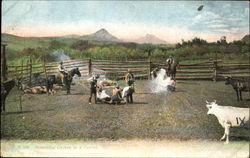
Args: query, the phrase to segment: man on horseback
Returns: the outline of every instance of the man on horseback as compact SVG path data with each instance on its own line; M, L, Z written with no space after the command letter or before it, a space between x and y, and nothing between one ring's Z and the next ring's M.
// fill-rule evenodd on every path
M61 79L63 86L64 84L64 76L67 75L68 72L67 71L63 65L63 62L61 61L58 66L59 73L61 74Z

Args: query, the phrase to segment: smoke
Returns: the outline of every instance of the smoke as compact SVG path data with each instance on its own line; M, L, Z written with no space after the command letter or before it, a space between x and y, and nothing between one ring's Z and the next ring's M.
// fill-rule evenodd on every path
M71 60L71 58L67 55L65 54L64 50L57 50L53 51L52 55L54 56L57 62Z
M53 50L52 54L54 57L56 61L56 62L67 61L72 59L67 55L65 54L64 50L59 49L54 51ZM98 74L100 75L100 79L98 80L107 80L106 76L106 72L100 69L94 68L92 68L92 71L93 75ZM79 63L78 62L74 62L74 66L79 68L81 73L83 74L87 74L89 72L85 69L88 69L88 66L87 65L83 66L84 65L79 65ZM87 80L88 78L88 76L83 76L81 77L75 76L74 75L73 80L79 81L83 80ZM68 70L66 66L67 71Z
M170 81L170 77L166 77L166 70L164 69L160 69L157 73L157 77L155 79L151 80L150 87L152 93L167 92L167 90L168 82Z

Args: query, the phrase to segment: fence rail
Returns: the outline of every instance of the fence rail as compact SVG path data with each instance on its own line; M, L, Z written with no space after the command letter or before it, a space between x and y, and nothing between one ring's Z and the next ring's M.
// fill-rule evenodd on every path
M121 61L99 60L93 60L89 58L84 59L78 59L66 61L64 62L65 68L70 69L75 67L79 67L79 71L81 72L82 76L89 76L95 73L101 73L105 74L108 78L123 79L126 72L129 68L133 72L136 78L146 79L150 79L150 71L157 67L163 68L167 67L166 63L152 62L150 60L134 61ZM225 63L221 60L215 61L209 60L211 61L206 61L186 64L180 63L177 69L176 80L212 80L216 81L219 80L223 80L225 76L233 76L237 77L248 76L250 77L250 63L233 63L229 62ZM31 82L32 76L38 73L45 76L48 75L55 74L58 72L57 67L60 62L51 62L47 63L41 62L37 63L33 63L30 60L28 63L20 65L9 65L7 74L9 79L25 78Z

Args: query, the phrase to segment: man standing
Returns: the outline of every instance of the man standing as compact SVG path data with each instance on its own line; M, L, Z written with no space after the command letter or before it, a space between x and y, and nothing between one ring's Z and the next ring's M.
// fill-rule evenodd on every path
M90 91L89 104L91 104L92 96L93 94L94 96L94 101L96 105L97 101L96 95L97 91L97 80L99 77L98 73L97 75L92 77L89 79L88 80L90 83Z
M166 74L167 72L167 76L171 76L170 75L171 64L173 64L173 58L170 54L170 57L166 60L167 70Z
M135 79L133 74L129 68L128 71L126 75L125 76L125 80L128 86L131 86L134 90L134 85Z

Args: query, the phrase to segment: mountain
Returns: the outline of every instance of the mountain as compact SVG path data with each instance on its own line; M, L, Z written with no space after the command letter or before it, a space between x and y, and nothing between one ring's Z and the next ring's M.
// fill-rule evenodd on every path
M79 38L83 40L87 40L102 41L110 41L117 42L121 42L121 40L120 40L116 37L109 33L106 29L103 28L98 31L94 33L89 35L82 36Z
M250 43L250 35L248 34L249 35L245 35L241 40L248 44Z
M159 44L166 44L167 42L159 38L154 35L150 34L146 34L146 36L139 38L135 40L134 41L134 42L139 43L144 43Z

